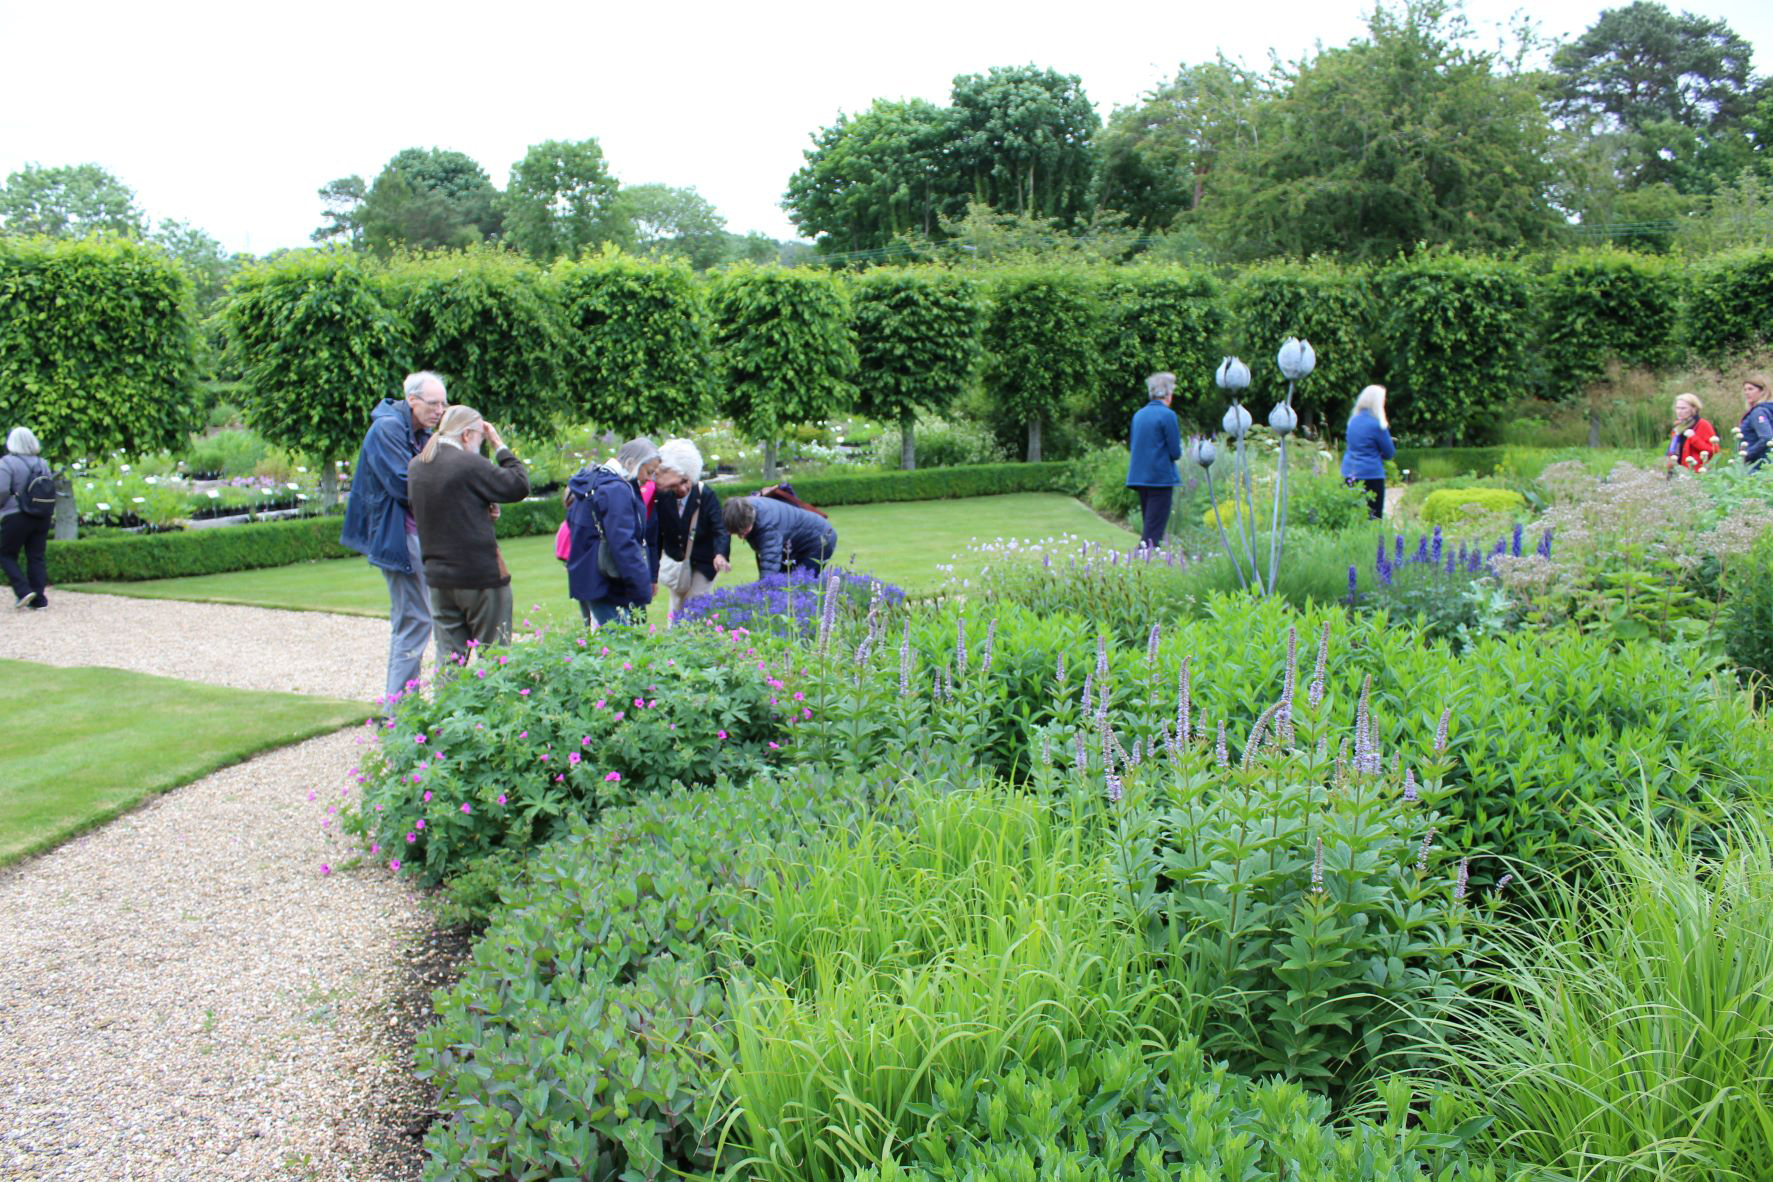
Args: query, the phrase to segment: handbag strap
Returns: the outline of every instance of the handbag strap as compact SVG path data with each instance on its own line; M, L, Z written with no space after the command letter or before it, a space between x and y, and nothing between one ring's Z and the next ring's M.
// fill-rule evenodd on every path
M702 496L702 484L698 481L694 487L695 507L690 518L688 526L684 560L687 564L692 557L699 517L699 513Z

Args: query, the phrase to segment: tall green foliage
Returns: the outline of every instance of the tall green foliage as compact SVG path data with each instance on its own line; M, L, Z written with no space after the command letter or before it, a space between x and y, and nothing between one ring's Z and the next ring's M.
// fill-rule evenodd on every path
M0 425L28 424L52 459L70 460L120 450L132 453L169 447L181 442L191 427L196 341L191 285L181 268L158 249L115 238L60 242L42 238L0 238Z
M1618 251L1594 251L1561 257L1543 283L1541 302L1545 319L1545 337L1554 369L1548 380L1555 391L1569 395L1602 376L1610 360L1627 365L1655 365L1669 360L1680 312L1680 286L1672 270L1652 258Z
M1532 323L1531 282L1523 270L1510 262L1432 254L1395 264L1380 273L1380 346L1390 380L1388 409L1395 431L1445 444L1472 443L1490 427L1493 414L1522 391L1522 374Z
M292 253L246 271L234 281L224 314L229 345L250 394L243 409L251 426L274 444L305 453L322 462L322 500L330 502L335 490L335 461L349 456L361 441L371 413L380 398L399 397L407 359L403 328L382 298L380 279L356 252L337 251Z
M765 479L774 479L774 445L784 426L826 417L846 408L854 393L852 381L858 361L846 294L831 275L815 270L744 266L724 273L714 284L710 299L713 336L724 386L718 400L746 437L765 443Z
M1286 383L1272 359L1287 337L1306 339L1313 345L1318 363L1313 375L1298 387L1294 403L1304 423L1319 421L1339 431L1360 388L1379 379L1372 341L1374 315L1371 273L1362 268L1345 268L1322 259L1303 264L1271 263L1249 268L1234 284L1231 296L1234 329L1229 349L1250 362L1253 382L1248 401L1260 408L1282 399ZM1206 417L1209 424L1216 424L1224 404L1215 391L1209 403L1217 412Z
M1773 309L1773 250L1745 250L1719 256L1696 268L1690 280L1687 326L1688 342L1695 351L1710 360L1719 360L1734 351L1746 350L1773 340L1773 327L1769 323L1769 309Z
M984 305L977 283L942 270L878 269L862 275L853 288L853 310L860 367L859 408L865 413L901 424L901 468L915 469L914 421L918 413L942 412L971 380L979 362Z
M562 365L564 338L558 309L546 288L543 274L532 264L515 255L488 249L401 259L390 271L390 291L411 331L411 350L416 365L445 375L451 401L472 406L498 426L510 425L530 439L551 434L565 405Z
M1201 422L1214 422L1222 411L1206 395L1214 389L1210 375L1219 362L1225 343L1227 319L1219 284L1206 274L1171 268L1147 267L1116 270L1107 284L1105 294L1106 331L1103 352L1104 375L1089 414L1090 423L1107 438L1123 438L1132 414L1147 402L1143 381L1154 372L1167 371L1177 375L1176 410L1186 419L1191 413Z
M680 262L646 262L611 251L591 261L557 264L552 276L567 336L563 362L569 407L622 433L663 432L702 421L710 402L710 349L702 293L687 266Z
M1008 269L994 278L991 291L993 304L984 335L989 359L984 376L994 415L1027 430L1027 461L1041 460L1043 427L1095 399L1100 375L1099 344L1102 320L1099 284L1093 275L1079 270L1054 267Z

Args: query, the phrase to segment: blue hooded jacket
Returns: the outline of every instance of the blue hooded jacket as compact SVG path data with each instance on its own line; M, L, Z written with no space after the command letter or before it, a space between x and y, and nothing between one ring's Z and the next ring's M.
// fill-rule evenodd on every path
M1757 467L1765 460L1773 443L1773 403L1761 401L1747 411L1739 422L1739 429L1743 437L1742 453L1745 463Z
M645 606L652 598L653 573L647 545L647 523L645 507L632 481L604 466L579 470L567 483L572 497L566 517L572 539L567 567L570 597L581 602L610 602L620 606ZM612 548L617 574L612 581L599 568L597 552L605 543Z
M1180 482L1175 462L1181 457L1182 451L1177 415L1160 400L1153 399L1134 414L1130 430L1130 456L1126 487L1176 487Z
M373 566L406 574L414 574L406 540L405 518L409 508L407 477L409 464L429 439L430 431L415 431L410 406L402 399L385 399L372 411L369 429L352 470L352 483L340 537L341 544L365 555Z
M1339 470L1345 479L1368 480L1385 478L1384 462L1395 457L1395 446L1388 430L1371 411L1361 410L1350 417L1346 433L1344 453Z
M757 495L750 497L755 513L754 524L746 540L756 552L760 577L780 572L790 557L812 558L821 562L836 551L836 532L826 519L804 509L765 496Z

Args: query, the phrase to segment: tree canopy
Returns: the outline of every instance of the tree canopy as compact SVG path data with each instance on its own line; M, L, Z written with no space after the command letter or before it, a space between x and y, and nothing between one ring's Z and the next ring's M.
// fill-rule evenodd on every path
M92 232L106 232L133 238L144 237L148 221L136 204L134 192L102 167L91 163L47 168L33 163L11 174L0 188L0 227L10 234L41 234L57 238L76 238Z
M460 152L438 149L408 148L393 156L369 188L357 214L365 246L384 257L401 247L421 249L462 248L499 235L501 225L499 193L477 161Z
M504 201L504 229L508 242L545 264L559 258L575 258L603 242L624 240L627 228L618 209L619 184L610 172L599 144L594 138L574 142L550 140L530 146L523 159L513 164Z

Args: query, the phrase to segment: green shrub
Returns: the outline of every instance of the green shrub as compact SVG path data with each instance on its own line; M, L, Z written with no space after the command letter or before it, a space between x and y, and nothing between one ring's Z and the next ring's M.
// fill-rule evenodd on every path
M1145 379L1154 372L1170 371L1177 376L1175 409L1186 420L1216 424L1224 409L1208 376L1216 368L1225 349L1228 316L1219 283L1207 274L1170 267L1125 267L1114 270L1104 289L1105 333L1102 379L1086 412L1092 429L1104 439L1125 440L1132 415L1148 402Z
M1333 470L1314 475L1304 470L1300 460L1296 458L1292 463L1287 496L1287 525L1325 532L1338 532L1368 520L1368 511L1365 488L1350 486Z
M1442 488L1430 493L1424 500L1421 513L1421 521L1425 526L1458 524L1472 514L1482 515L1492 513L1517 513L1525 508L1525 498L1518 492L1511 489L1471 487L1459 489Z
M191 282L180 267L157 248L114 237L93 237L74 242L0 235L0 424L30 426L41 442L45 456L59 463L104 456L118 449L131 454L181 446L195 425L196 327Z
M1072 418L1076 409L1093 401L1101 379L1099 344L1103 311L1099 284L1094 275L1064 266L1007 269L995 275L990 289L991 309L984 333L986 353L984 384L993 419L1014 434L1025 433L1027 461L1043 460L1043 429Z
M269 446L265 439L250 429L230 428L195 440L185 454L186 465L193 474L211 474L222 477L234 477L250 475L265 457Z
M917 415L943 412L972 381L980 360L984 302L977 282L938 269L876 268L865 273L854 282L852 305L859 360L858 381L859 405L861 412L899 425L902 446L894 467L914 468L917 464L915 429ZM926 454L924 464L933 466L943 461Z
M925 468L934 468L1003 463L1010 460L1009 452L983 424L971 419L920 418L914 427L918 463ZM902 456L901 437L883 432L874 436L869 447L874 467L890 470L899 467ZM860 442L853 434L852 441Z
M1673 270L1661 260L1623 251L1584 251L1559 257L1540 285L1548 356L1555 359L1550 378L1555 396L1570 398L1604 375L1609 360L1632 366L1653 367L1671 362L1680 309L1681 288Z
M1388 265L1379 275L1381 357L1390 378L1388 412L1403 432L1445 443L1473 443L1493 428L1495 416L1520 393L1527 346L1533 332L1532 285L1519 265L1495 260L1428 254Z
M1401 446L1396 449L1395 461L1400 471L1408 471L1413 479L1431 480L1464 475L1487 476L1493 474L1503 463L1506 449L1499 447L1413 447Z
M1060 461L1037 464L994 464L884 472L868 470L792 479L792 487L799 498L820 507L900 501L930 500L1044 491L1074 491L1071 466Z
M1754 682L1757 695L1764 699L1773 693L1773 536L1761 540L1748 557L1733 564L1726 575L1727 599L1724 628L1726 651L1746 679Z
M1690 275L1685 322L1687 342L1702 358L1716 362L1767 343L1770 339L1765 310L1773 305L1773 250L1749 250L1716 256L1696 265Z
M1094 450L1070 462L1070 485L1080 491L1079 495L1097 512L1115 521L1124 522L1139 508L1138 493L1125 484L1128 468L1128 453L1124 447L1110 446ZM1188 485L1177 489L1177 498L1172 510L1173 517L1187 513Z

